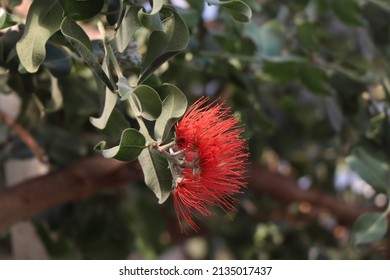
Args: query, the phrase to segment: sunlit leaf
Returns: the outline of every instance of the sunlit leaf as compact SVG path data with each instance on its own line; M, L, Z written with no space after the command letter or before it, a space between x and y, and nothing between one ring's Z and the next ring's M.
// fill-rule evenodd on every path
M116 104L117 100L117 95L113 93L107 88L105 92L105 99L104 108L102 113L100 117L98 118L90 117L90 122L96 127L100 129L104 129L105 128L109 118Z
M32 4L27 15L26 24L23 36L16 46L17 53L21 63L27 71L32 73L36 72L45 59L46 53L45 45L47 41L55 32L59 30L61 24L63 11L61 5L55 0L35 0Z

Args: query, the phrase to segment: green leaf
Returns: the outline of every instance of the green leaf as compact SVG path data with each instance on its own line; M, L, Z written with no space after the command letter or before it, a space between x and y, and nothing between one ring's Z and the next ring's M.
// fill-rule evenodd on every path
M2 8L0 8L0 30L3 29L7 28L14 25L18 24L20 20L19 19L19 18L14 15L7 12Z
M364 149L360 147L353 150L352 155L347 158L347 162L354 171L358 173L360 177L373 187L376 191L381 192L388 194L390 193L390 177L389 179L390 172L390 168L386 163L381 161L374 157Z
M272 80L279 82L287 82L299 79L300 71L302 64L306 63L306 59L296 56L283 56L281 57L276 57L268 58L264 59L264 66L263 70L265 74L269 75Z
M129 123L126 119L123 113L119 110L115 108L114 109L110 116L106 126L101 132L105 135L109 136L113 139L120 139L122 133L125 129L130 128L130 124Z
M127 6L126 9L125 15L120 26L119 27L115 36L115 38L117 45L118 49L122 54L127 47L130 43L132 39L134 34L142 25L139 20L138 17L138 13L140 9L140 8L132 5L131 6Z
M105 2L104 0L65 0L63 5L64 7L65 15L71 15L73 19L77 20L78 21L82 21L90 19L99 14L103 7Z
M353 26L360 25L360 10L357 1L353 0L332 0L330 1L331 7L336 15L345 23Z
M356 220L352 229L352 243L355 247L360 244L366 244L380 239L387 233L388 223L386 213L364 213Z
M172 177L168 164L167 160L157 151L154 149L148 148L144 149L138 158L144 174L145 183L154 193L158 199L158 202L161 204L166 201L170 194L172 187Z
M105 95L105 99L104 108L102 114L99 118L90 117L90 122L96 127L100 129L104 129L116 104L117 100L117 95L113 93L107 88L106 87Z
M342 127L344 123L344 120L343 115L338 103L337 102L334 97L326 97L325 100L325 105L326 115L329 122L334 131L337 133L341 132Z
M114 158L118 160L125 161L131 161L136 159L146 147L145 148L146 141L144 136L137 130L132 128L128 128L123 131L120 141L119 145L108 149L104 149L107 142L102 141L95 146L95 150L100 151L105 158Z
M112 83L108 76L106 74L97 60L94 56L92 52L92 45L88 37L85 33L83 29L70 17L72 16L68 16L64 18L61 24L61 31L62 33L70 43L78 52L85 62L91 69L104 83L113 93L116 89L116 85Z
M169 94L162 103L162 110L161 114L157 119L155 125L154 132L155 136L158 141L164 141L167 136L168 136L169 132L176 121L183 116L187 108L187 100L185 95L175 86L171 84L163 84L169 90Z
M209 4L216 5L220 6L228 11L232 16L235 20L242 22L249 22L252 16L252 11L251 9L245 2L238 0L223 1L217 0L207 0L205 1Z
M159 96L157 92L152 88L146 85L140 85L135 88L132 95L130 97L130 101L135 106L131 106L136 110L135 115L141 116L146 119L151 121L155 120L160 116L162 108L162 104Z
M300 72L300 77L303 84L311 91L316 94L323 95L328 95L330 92L329 84L329 80L327 75L325 71L315 66L310 63L306 63L301 65Z
M32 73L36 72L45 59L46 53L45 45L48 40L55 32L59 30L61 23L63 10L60 4L54 0L35 0L30 7L27 17L24 33L22 37L16 46L17 53L21 63L28 72Z
M156 69L169 59L185 49L189 42L189 33L185 24L177 12L169 8L165 8L171 12L171 16L166 19L163 23L164 31L153 31L150 36L148 46L141 69L139 80L139 84L143 83Z
M254 24L250 24L246 25L244 31L246 35L252 39L261 55L265 57L269 57L280 56L282 52L285 47L285 38L283 30L283 26L280 21L274 20L270 20L262 25L259 29L258 26Z

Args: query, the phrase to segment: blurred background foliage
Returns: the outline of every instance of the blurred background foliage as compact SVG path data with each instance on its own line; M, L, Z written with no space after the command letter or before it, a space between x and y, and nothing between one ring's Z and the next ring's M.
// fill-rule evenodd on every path
M270 169L295 178L301 189L315 189L340 198L353 205L386 209L389 191L387 167L390 159L389 111L390 85L390 4L383 0L244 0L254 14L249 23L236 22L226 10L204 5L203 1L167 1L176 7L189 29L191 37L189 45L184 51L163 65L146 83L156 88L169 81L183 91L191 103L204 94L213 98L222 97L243 122L249 143L251 161L266 164ZM229 215L220 212L214 217L200 221L201 232L187 235L179 232L171 201L158 206L155 196L139 180L117 191L106 191L86 200L59 206L37 216L32 220L50 258L115 259L135 258L252 259L381 259L390 257L390 244L387 237L358 249L351 247L352 226L341 223L325 209L316 210L312 205L303 202L287 204L247 188L239 198L238 211ZM16 42L22 37L23 26L3 31L0 38L1 96L16 92L23 103L18 120L38 141L50 157L50 170L59 170L84 157L94 155L93 146L102 139L116 144L123 129L134 123L125 106L117 106L104 132L94 128L88 120L102 111L104 88L101 82L77 55L52 43L46 44L47 58L38 72L31 74L20 68L15 49ZM0 123L0 166L10 159L33 157L32 153L4 124ZM130 74L138 68L145 48L143 30L136 32L136 39L124 54L117 57L124 73ZM107 0L100 14L83 23L93 29L98 18L108 24L116 21L120 0ZM53 101L53 85L50 78L55 75L63 99L62 108L47 112ZM0 251L11 254L10 233L6 231L0 234ZM367 168L385 168L373 185ZM10 16L21 1L2 1ZM93 43L95 57L102 59L102 43L98 40ZM1 185L5 185L4 172L0 172Z

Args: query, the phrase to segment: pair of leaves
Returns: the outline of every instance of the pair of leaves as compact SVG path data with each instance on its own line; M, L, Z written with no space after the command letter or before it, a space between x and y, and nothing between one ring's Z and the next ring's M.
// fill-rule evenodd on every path
M366 149L362 147L358 147L353 152L351 156L346 159L352 169L360 175L360 177L373 187L378 192L384 193L388 195L390 192L390 167L383 161L375 157ZM388 228L387 211L382 213L376 212L363 214L356 220L352 230L352 244L355 246L362 244L367 244L380 239L386 234Z
M104 1L100 0L98 4L94 9L88 10L88 6L94 6L95 1L76 1L66 0L64 3L64 8L55 0L35 0L30 7L26 22L26 26L23 36L16 46L17 53L21 63L28 72L35 73L39 68L41 64L45 61L46 53L46 44L51 36L59 30L73 47L80 54L83 59L106 85L109 89L113 91L117 88L110 80L104 72L101 66L92 53L92 46L88 37L80 26L74 21L73 16L77 19L85 19L95 15L102 10L100 6ZM64 18L62 17L64 9L69 15Z
M141 84L152 75L152 73L168 60L182 51L187 47L190 38L188 29L181 17L180 17L176 11L170 8L165 8L166 12L171 15L162 22L163 30L156 30L151 33L148 44L148 48L142 64L138 83Z
M119 51L123 53L131 41L136 31L143 26L153 30L149 38L148 47L142 64L138 83L141 84L152 75L152 73L168 60L182 51L187 47L190 38L187 26L182 19L174 9L168 7L162 8L162 1L154 1L153 11L148 15L139 7L134 5L130 5L126 7L124 18L116 33L115 39ZM159 12L160 10L170 15L161 23Z
M126 129L121 138L119 145L105 150L106 142L102 141L96 147L105 157L128 161L133 160L138 157L140 163L144 174L146 184L155 194L158 199L159 203L163 203L169 196L172 186L172 176L166 159L160 155L158 151L151 147L145 148L146 142L144 136L139 132L133 129ZM163 86L169 93L162 103L156 91L150 87L145 85L140 85L133 90L128 97L137 116L151 121L156 119L154 131L158 142L162 142L168 135L170 130L175 122L184 114L187 106L187 101L183 93L176 87L170 84L164 84ZM127 83L122 80L123 85ZM118 87L123 89L123 86Z

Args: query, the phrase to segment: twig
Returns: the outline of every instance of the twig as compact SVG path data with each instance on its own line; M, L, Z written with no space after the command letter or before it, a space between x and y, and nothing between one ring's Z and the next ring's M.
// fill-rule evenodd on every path
M46 163L48 162L49 158L46 153L28 131L19 124L14 119L9 116L4 112L0 110L0 120L2 120L9 128L15 132L18 136L38 159L43 162Z

